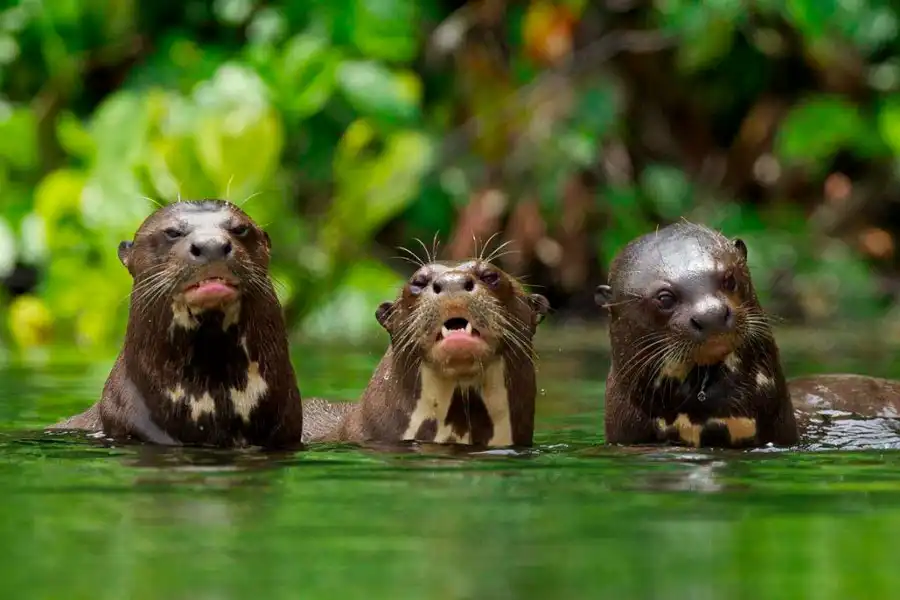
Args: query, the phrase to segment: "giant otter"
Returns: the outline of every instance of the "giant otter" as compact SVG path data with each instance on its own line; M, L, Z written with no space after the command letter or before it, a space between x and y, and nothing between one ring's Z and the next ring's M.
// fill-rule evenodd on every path
M169 445L187 444L223 447L248 446L281 447L299 444L302 432L302 402L289 356L283 315L269 276L270 242L268 235L234 204L219 200L181 201L160 208L143 222L132 241L121 241L117 255L134 279L124 344L105 384L101 400L85 412L54 425L51 429L102 431L108 437Z
M359 403L331 403L319 400L306 404L304 419L308 441L389 442L416 441L438 443L456 443L492 447L532 445L536 389L532 337L550 305L541 294L528 294L516 280L485 260L423 264L403 287L396 301L381 303L375 317L390 335L390 343Z
M788 388L798 416L803 421L807 421L810 415L822 411L838 411L850 413L865 418L900 418L900 381L857 374L837 373L810 375L788 379Z
M615 444L637 444L668 440L693 446L754 446L766 444L791 445L798 441L798 429L773 334L755 293L747 261L747 247L741 239L732 240L704 226L684 222L673 224L630 241L612 262L608 285L597 286L596 301L609 310L612 362L607 381L605 417L606 441Z

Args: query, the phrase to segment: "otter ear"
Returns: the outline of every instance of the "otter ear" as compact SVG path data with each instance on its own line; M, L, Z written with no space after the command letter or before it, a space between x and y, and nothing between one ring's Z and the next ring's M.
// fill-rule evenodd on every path
M596 305L602 308L606 306L610 301L612 297L612 289L610 285L602 284L595 287L594 300Z
M542 322L550 309L550 304L547 298L540 294L535 293L528 295L527 300L529 305L534 312L534 325L536 326Z
M378 307L375 313L376 319L381 326L390 332L390 319L393 307L393 302L383 302Z
M746 245L744 241L740 238L736 238L733 243L735 247L746 261L748 254L748 250Z
M133 245L133 241L124 240L119 243L117 253L118 257L120 261L126 268L130 268L129 265L130 252Z
M262 230L263 237L266 245L267 249L271 249L271 240L269 234L264 230Z

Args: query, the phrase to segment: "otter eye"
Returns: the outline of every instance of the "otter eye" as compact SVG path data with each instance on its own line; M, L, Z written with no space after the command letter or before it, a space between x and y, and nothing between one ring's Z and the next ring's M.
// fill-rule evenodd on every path
M664 290L658 293L654 299L658 307L662 310L667 311L672 309L676 302L675 295L668 291Z
M728 272L723 279L722 285L724 290L728 292L733 292L736 287L736 280L732 272Z
M230 229L231 234L237 237L245 237L249 233L250 229L249 225L243 224L245 225L239 225Z
M486 271L481 274L481 280L486 284L492 287L498 285L500 278L499 274L495 271Z
M176 228L166 228L164 231L166 238L173 241L183 236L183 232Z
M419 274L412 279L409 284L410 290L414 295L418 295L429 283L429 278L423 274Z

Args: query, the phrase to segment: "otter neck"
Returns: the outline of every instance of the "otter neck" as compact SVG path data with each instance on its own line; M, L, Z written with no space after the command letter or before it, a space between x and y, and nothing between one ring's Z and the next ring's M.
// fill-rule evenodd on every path
M205 415L234 414L247 421L255 408L268 397L270 389L279 385L269 372L269 364L280 364L289 360L281 322L280 312L245 302L237 319L226 311L209 311L193 316L187 328L175 310L171 311L165 335L147 336L141 322L140 311L135 311L129 322L124 360L129 374L143 390L151 384L158 389L146 396L147 401L168 407L184 405L188 407L191 419L196 422ZM265 350L266 363L260 363L261 350Z
M455 443L494 446L508 446L513 444L513 436L506 376L507 360L502 356L485 366L480 377L469 379L460 379L443 375L440 370L422 360L404 364L403 358L395 355L396 364L392 370L396 373L410 373L401 383L406 389L401 395L404 405L402 411L409 415L408 421L400 436L403 441L418 441L438 443Z

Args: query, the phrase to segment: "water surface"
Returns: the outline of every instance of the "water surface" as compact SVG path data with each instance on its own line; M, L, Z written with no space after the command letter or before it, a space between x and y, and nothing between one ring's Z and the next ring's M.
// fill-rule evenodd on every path
M4 598L219 600L245 598L402 599L679 598L900 598L900 452L891 448L842 451L840 435L808 452L690 452L664 448L648 453L602 446L602 397L607 366L602 333L577 342L549 331L541 334L536 446L532 452L467 454L429 446L403 452L328 446L282 455L106 446L84 440L40 434L38 428L84 408L96 399L112 361L8 365L0 371L0 491L0 565ZM382 348L297 346L294 358L304 395L354 399L365 386ZM861 342L853 352L832 336L781 343L788 372L851 371L900 376L892 351Z

